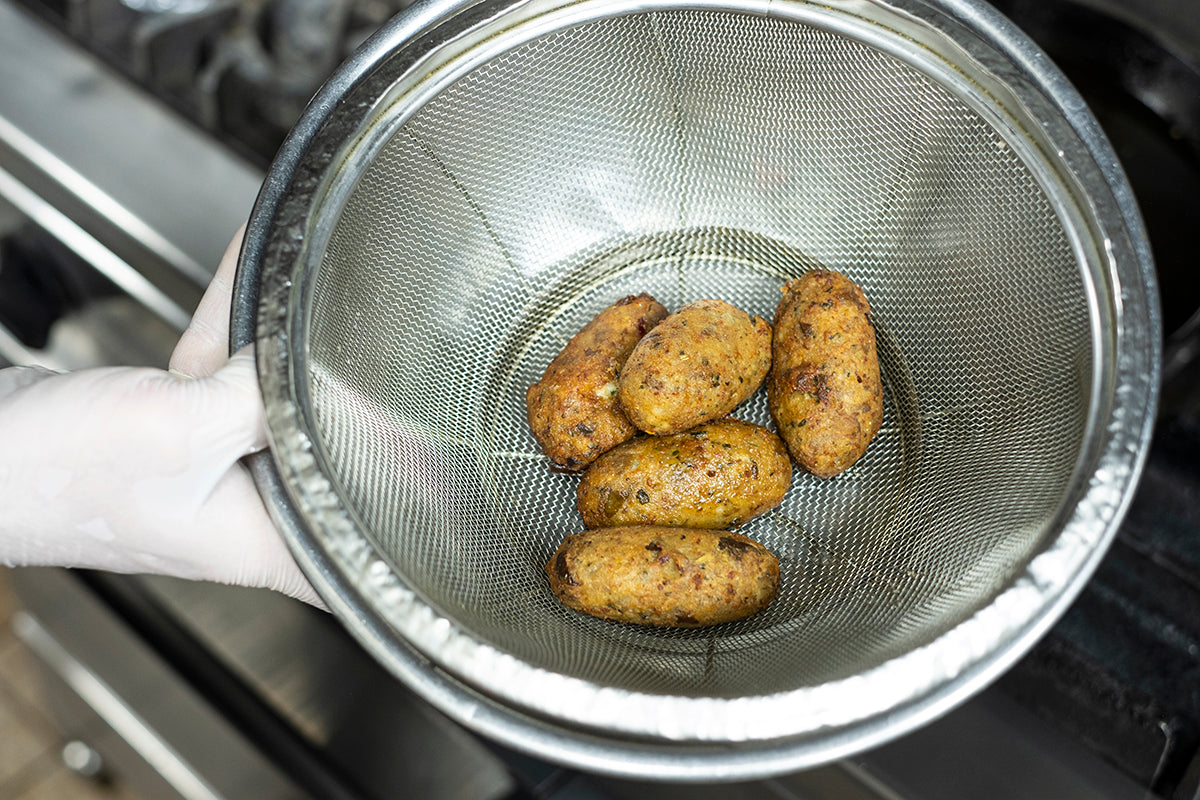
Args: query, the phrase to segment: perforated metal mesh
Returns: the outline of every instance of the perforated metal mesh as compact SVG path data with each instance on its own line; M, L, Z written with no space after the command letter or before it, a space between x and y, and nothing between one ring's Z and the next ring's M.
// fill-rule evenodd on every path
M778 692L849 676L935 638L989 601L1048 536L1080 453L1092 381L1091 322L1081 270L1059 216L1014 147L978 113L919 71L869 46L818 28L761 16L682 9L625 15L551 33L496 57L453 82L404 123L379 151L342 210L313 286L308 343L317 437L350 504L393 568L437 610L495 648L548 670L630 690L724 697ZM672 309L698 298L721 298L770 320L784 280L816 264L843 271L863 286L872 305L885 385L884 426L863 460L842 476L822 481L799 472L782 506L742 529L780 557L781 592L769 609L743 622L693 632L644 629L590 619L562 607L550 593L541 567L564 536L583 528L573 503L577 476L553 471L525 422L524 393L566 341L603 307L624 295L648 292ZM762 391L734 415L770 425Z

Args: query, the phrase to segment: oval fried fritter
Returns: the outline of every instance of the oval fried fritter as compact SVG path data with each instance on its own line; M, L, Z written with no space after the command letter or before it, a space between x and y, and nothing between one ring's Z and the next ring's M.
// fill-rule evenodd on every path
M600 456L585 472L577 488L577 506L587 528L599 528L637 524L701 528L733 528L780 504L791 483L792 465L783 442L775 433L759 425L727 417L679 434L636 437Z
M753 317L724 301L706 299L690 303L669 316L637 344L620 372L619 402L632 423L643 431L658 435L677 433L726 415L753 394L768 372L771 362L771 326L760 317Z
M526 391L527 421L543 452L556 464L570 470L580 470L610 448L633 437L637 431L620 408L617 400L619 371L634 347L645 334L668 315L667 309L646 293L623 298L599 313L578 333L550 363L539 381Z
M818 477L831 477L847 469L861 458L882 424L883 396L875 333L870 317L870 306L861 287L837 272L817 268L786 284L774 320L773 361L768 387L769 409L777 427L796 463Z
M777 559L760 544L740 534L728 531L647 526L627 526L579 533L567 537L544 567L553 591L562 603L580 612L608 620L663 627L699 627L743 619L765 608L778 592L779 570Z

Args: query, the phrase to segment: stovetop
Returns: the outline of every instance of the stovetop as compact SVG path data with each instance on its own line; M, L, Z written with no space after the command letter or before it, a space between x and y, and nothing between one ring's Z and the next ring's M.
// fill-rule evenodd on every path
M264 170L312 94L343 59L391 16L411 4L414 0L17 0L158 98Z

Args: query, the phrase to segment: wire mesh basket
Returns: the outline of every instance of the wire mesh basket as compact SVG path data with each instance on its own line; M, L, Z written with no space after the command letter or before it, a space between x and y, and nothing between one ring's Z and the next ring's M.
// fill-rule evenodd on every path
M234 347L256 341L272 447L252 465L270 509L316 589L362 643L420 694L463 724L541 756L609 773L692 780L751 777L816 764L897 736L971 695L1021 655L1077 594L1114 534L1142 464L1157 395L1159 325L1152 266L1132 196L1101 132L1067 83L1017 31L983 4L960 2L582 2L424 4L402 15L358 52L319 94L277 157L251 221L234 304ZM798 471L783 504L742 528L780 559L780 594L765 611L743 621L697 630L648 629L583 617L555 601L541 568L563 536L583 529L574 505L576 475L551 469L525 423L524 391L594 313L623 296L648 292L669 308L712 297L770 319L784 281L818 265L840 270L862 285L871 301L884 385L884 425L864 458L844 474L824 481ZM762 391L734 414L770 426Z

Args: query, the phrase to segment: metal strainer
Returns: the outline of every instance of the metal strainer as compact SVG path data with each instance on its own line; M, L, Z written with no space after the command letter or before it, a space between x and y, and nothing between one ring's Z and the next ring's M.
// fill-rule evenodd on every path
M1147 241L1115 157L1075 93L1027 40L987 7L969 1L485 0L416 6L367 43L319 94L277 158L250 223L235 302L233 347L256 340L272 446L253 466L275 518L328 606L387 667L451 717L510 745L591 770L674 779L743 779L812 765L882 742L940 714L993 679L1055 621L1091 573L1116 529L1142 464L1157 394L1159 323ZM614 299L646 291L670 307L717 297L770 320L784 280L818 264L844 272L863 286L873 306L885 387L884 427L862 461L833 480L798 474L782 506L743 528L781 559L781 594L762 614L712 629L673 631L607 623L566 610L551 594L541 568L562 537L583 527L573 506L576 476L551 469L525 424L524 392L573 333ZM735 415L770 425L762 392Z

